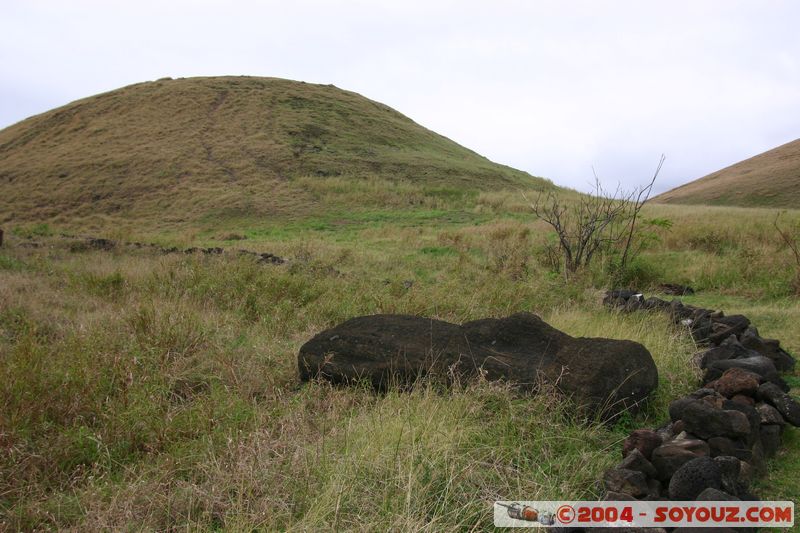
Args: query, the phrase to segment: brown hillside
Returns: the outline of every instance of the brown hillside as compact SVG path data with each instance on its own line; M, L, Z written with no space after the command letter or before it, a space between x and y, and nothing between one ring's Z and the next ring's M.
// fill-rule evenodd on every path
M325 210L324 201L307 189L309 180L340 178L408 183L438 191L494 189L521 185L544 187L550 183L495 163L423 127L385 105L335 87L272 78L224 77L212 78L167 79L137 84L81 100L23 121L0 131L0 221L45 221L67 226L90 220L93 226L132 220L141 225L182 224L189 221L229 218L263 220Z
M798 139L698 179L655 197L652 201L667 203L773 207L796 208L800 205L800 139Z

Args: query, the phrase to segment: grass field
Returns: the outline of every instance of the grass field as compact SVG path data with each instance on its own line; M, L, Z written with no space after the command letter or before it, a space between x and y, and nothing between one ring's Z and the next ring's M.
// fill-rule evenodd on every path
M4 528L272 530L485 529L491 521L491 502L497 499L595 498L598 476L620 458L620 442L631 428L664 423L668 401L696 385L697 376L688 363L696 346L659 314L624 315L604 310L598 302L609 279L602 265L568 280L553 270L542 250L550 238L514 189L453 195L411 184L369 186L340 177L306 182L305 189L331 206L319 214L276 220L234 218L202 221L169 231L102 228L104 235L179 245L214 245L272 252L291 259L288 265L258 265L245 256L161 255L148 250L85 251L58 236L58 225L23 223L14 227L0 255L0 512ZM421 383L411 392L338 389L319 382L301 386L295 373L298 347L317 332L354 315L383 312L420 314L455 322L522 311L532 311L572 335L622 338L640 341L652 352L661 374L658 394L645 412L609 427L580 420L553 395L522 396L502 384L471 382L446 389L435 383ZM690 302L748 315L764 335L778 337L790 352L800 353L800 313L790 255L771 230L773 211L652 205L646 215L672 220L627 272L627 282L645 291L661 282L689 283L699 290ZM775 499L794 499L798 493L800 447L795 430L761 490ZM785 219L796 224L800 217L793 211ZM22 247L31 237L40 248ZM416 196L412 206L400 202Z

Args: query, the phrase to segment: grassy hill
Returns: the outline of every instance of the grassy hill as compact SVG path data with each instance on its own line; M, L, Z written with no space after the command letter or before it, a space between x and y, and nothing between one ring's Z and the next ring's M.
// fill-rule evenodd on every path
M655 197L652 201L667 203L725 205L752 207L775 207L794 208L800 205L800 139L798 139L720 170Z
M136 222L137 227L183 226L204 221L217 225L233 219L265 220L297 218L312 212L318 214L336 204L336 191L362 189L356 199L349 195L337 202L350 208L386 203L385 190L395 193L392 202L414 205L426 197L449 197L512 187L546 187L549 182L493 162L421 126L387 106L330 85L318 85L273 78L221 77L215 78L168 79L141 83L84 99L30 118L0 132L0 222L49 221L61 226L103 229Z

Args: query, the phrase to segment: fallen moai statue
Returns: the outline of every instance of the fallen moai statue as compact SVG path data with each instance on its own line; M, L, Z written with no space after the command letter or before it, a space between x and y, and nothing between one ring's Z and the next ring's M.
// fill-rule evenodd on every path
M301 381L319 378L338 383L366 380L379 390L394 381L410 382L422 375L438 375L444 377L481 375L489 380L505 380L519 385L523 389L534 390L542 380L552 384L576 402L587 413L607 420L626 410L636 410L658 384L657 367L646 347L632 341L597 338L574 338L548 325L537 316L529 313L520 313L504 318L487 318L459 325L423 317L404 315L374 315L354 318L320 333L301 347L298 359Z

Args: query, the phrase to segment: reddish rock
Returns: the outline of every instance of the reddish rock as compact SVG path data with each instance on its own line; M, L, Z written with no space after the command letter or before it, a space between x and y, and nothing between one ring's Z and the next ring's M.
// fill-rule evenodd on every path
M754 406L755 400L751 396L747 396L742 394L735 394L731 399L732 401L743 405Z
M623 457L627 457L632 450L636 449L649 461L652 455L653 450L662 444L662 439L660 435L654 431L645 429L634 430L623 442L623 448L622 453Z
M753 372L740 368L735 367L726 370L716 383L715 390L727 398L731 398L736 395L746 395L753 396L757 392L759 385L760 377Z

